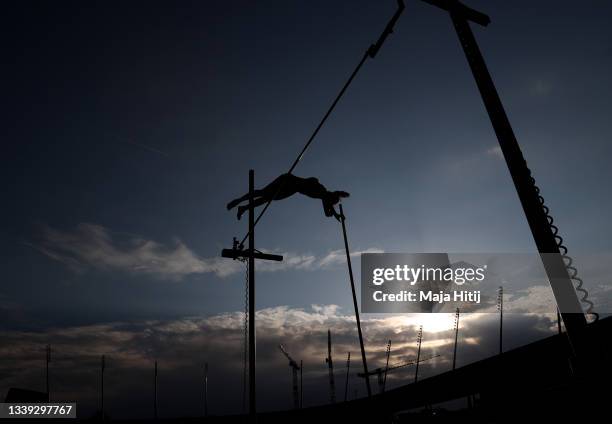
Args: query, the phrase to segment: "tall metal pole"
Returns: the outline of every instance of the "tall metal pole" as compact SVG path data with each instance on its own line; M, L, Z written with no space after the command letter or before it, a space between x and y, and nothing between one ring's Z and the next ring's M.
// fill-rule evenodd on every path
M386 350L386 362L384 374L384 378L381 392L384 392L386 388L387 375L388 373L390 354L391 350L391 344L392 342L389 338L388 344Z
M157 388L158 368L158 363L156 359L155 363L154 374L154 419L157 420L158 418L158 399Z
M49 365L51 358L51 346L49 343L46 347L46 386L47 402L50 402L50 394L49 375Z
M551 284L552 290L564 321L567 333L574 348L578 344L576 338L587 323L580 303L559 248L559 243L551 227L547 211L542 205L539 190L535 187L531 174L516 138L497 91L464 12L450 8L450 16L479 90L498 140L537 247L540 254L550 254L542 256L543 264ZM436 1L427 1L431 3L443 3Z
M254 201L253 197L254 191L254 170L250 169L249 174L249 235L248 239L249 243L249 256L248 260L249 268L249 414L252 422L256 421L256 345L255 322L255 260L254 255L255 251L254 216Z
M459 324L460 312L459 308L456 309L455 320L455 333L454 350L453 357L452 370L455 370L456 366L457 347L458 341L458 334Z
M366 355L364 347L363 339L360 320L353 274L347 236L345 221L342 204L339 205L341 218L347 262L351 286L353 302L357 326L360 345L363 366L368 397L371 397L371 389L367 364Z
M204 417L208 417L208 369L208 365L207 361L204 365Z
M300 360L300 397L299 408L302 409L303 407L303 360Z
M350 361L350 352L348 352L346 366L347 370L346 373L345 388L344 399L345 403L347 401L348 393L349 381Z
M423 331L423 326L421 325L418 332L417 339L417 348L418 346L417 354L416 365L414 383L417 383L418 379L418 373L419 369L420 357L421 348Z
M104 383L105 361L105 355L102 355L101 360L101 386L100 393L101 415L101 420L105 420L104 396Z
M499 342L499 354L501 355L503 351L503 287L501 286L499 287L498 302L498 309L500 313Z
M336 401L335 384L333 364L332 353L331 331L332 330L328 329L328 355L326 359L328 366L329 389L330 391L330 403L335 403Z

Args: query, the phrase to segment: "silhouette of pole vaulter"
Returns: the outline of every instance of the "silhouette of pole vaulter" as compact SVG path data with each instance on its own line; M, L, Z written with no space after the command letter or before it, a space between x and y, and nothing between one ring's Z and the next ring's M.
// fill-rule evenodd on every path
M272 200L281 200L289 197L297 193L313 198L322 200L324 212L327 217L334 217L340 221L341 216L336 210L334 206L343 198L349 197L349 193L342 191L328 191L325 186L320 183L318 179L313 177L307 178L303 178L287 173L281 175L262 189L254 190L253 195L254 207L267 203ZM248 193L233 200L226 205L229 211L238 205L237 219L240 219L244 212L248 211L248 205L244 205L238 206L241 202L249 200L250 196Z

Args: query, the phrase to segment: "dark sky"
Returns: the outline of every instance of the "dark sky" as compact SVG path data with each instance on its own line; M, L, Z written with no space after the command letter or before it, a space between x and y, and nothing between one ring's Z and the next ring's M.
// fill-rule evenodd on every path
M366 48L376 40L396 6L390 1L343 1L19 2L5 3L1 14L2 166L0 329L16 340L50 342L58 331L94 332L102 326L127 326L139 334L152 322L180 322L188 317L214 320L242 309L244 282L239 264L218 259L219 252L246 229L224 205L247 189L248 168L255 169L258 186L286 171ZM535 247L495 137L447 14L422 2L410 0L396 28L375 60L369 60L294 173L319 178L327 187L352 193L344 204L353 251L428 252L534 252ZM611 4L599 1L536 1L490 2L473 0L468 4L492 16L489 28L473 27L522 148L570 250L589 253L611 252L612 229L607 221L612 203L609 196L611 144L612 47ZM312 305L339 305L342 317L351 311L339 225L322 214L320 203L297 197L273 205L258 227L258 247L284 253L289 260L278 269L262 266L258 286L258 308L286 308L297 316L324 324L326 319L309 315ZM0 373L0 396L9 384L22 383L9 368ZM144 342L136 345L152 358L160 353ZM113 350L103 343L99 354Z

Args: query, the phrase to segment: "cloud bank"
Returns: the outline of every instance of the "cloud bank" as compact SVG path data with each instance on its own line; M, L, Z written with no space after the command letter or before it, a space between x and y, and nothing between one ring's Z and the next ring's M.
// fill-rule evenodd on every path
M213 274L222 278L243 271L243 267L240 262L218 257L200 257L178 238L170 244L165 244L138 236L114 233L100 225L88 223L80 223L72 231L64 231L44 226L38 241L26 243L46 256L65 265L74 272L81 273L88 270L119 271L131 274L146 274L157 278L178 281L189 275L198 274ZM262 263L258 270L270 272L294 269L315 271L340 264L345 260L344 251L336 250L322 256L310 254L298 254L290 252L273 252L285 255L285 260L280 263ZM363 253L383 252L379 249L371 248L366 250L352 252L350 256L357 256Z
M3 341L0 350L0 398L4 397L9 387L20 387L40 390L44 388L44 347L48 342L53 346L50 373L53 400L77 401L84 416L94 413L97 406L100 377L100 355L106 355L105 387L106 404L111 417L144 418L152 416L153 362L159 361L159 395L161 416L195 416L201 413L203 363L209 363L209 400L212 414L240 413L242 402L243 346L243 316L239 311L208 317L191 317L162 321L117 322L53 329L41 332L6 331L0 334ZM335 305L312 305L309 309L281 306L259 310L257 314L257 347L258 381L265 386L258 399L261 410L288 409L291 405L291 371L278 346L281 342L296 359L304 362L304 403L309 406L328 402L327 357L327 330L331 328L338 399L344 398L347 353L351 352L352 361L349 376L349 398L365 396L364 381L355 374L361 371L358 339L353 315ZM440 356L421 364L418 377L422 378L450 370L454 338L452 314L398 315L364 316L362 323L369 367L373 369L384 366L386 342L392 339L391 364L403 363L416 357L416 335L419 325L425 326L421 357ZM459 366L496 354L499 327L497 314L464 314L461 319L457 362ZM515 315L505 320L504 347L508 349L552 334L555 329L554 317L543 315ZM389 374L387 384L390 388L410 383L414 377L414 367L407 366ZM375 392L377 388L374 377L372 382Z

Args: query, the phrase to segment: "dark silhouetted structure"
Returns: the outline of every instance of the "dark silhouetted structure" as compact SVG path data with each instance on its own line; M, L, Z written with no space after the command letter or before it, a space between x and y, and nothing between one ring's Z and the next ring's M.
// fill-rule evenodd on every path
M157 420L158 418L158 363L156 359L154 366L154 419Z
M100 403L101 417L103 421L105 418L104 391L104 384L105 362L105 355L101 355L101 374L100 395Z
M204 365L204 397L203 401L204 405L204 416L208 418L208 365L207 361Z
M587 355L586 348L580 341L580 334L586 325L586 320L576 290L581 291L584 295L581 301L590 304L589 313L593 305L587 298L587 292L582 288L575 268L571 267L571 259L567 255L567 250L550 215L521 150L483 57L470 27L469 20L485 27L490 23L490 18L486 15L468 7L456 0L422 0L449 12L450 16L495 132L537 247L540 254L550 254L542 257L544 266L565 325L567 333L574 350L583 350L575 353L583 357ZM579 283L576 289L571 280L575 280Z
M348 399L349 378L350 373L350 352L347 353L346 370L347 368L345 380L345 386L344 401L345 403Z
M249 414L251 422L256 422L256 374L255 370L256 366L256 345L255 322L255 259L282 261L283 257L278 255L265 254L255 250L255 243L254 190L254 170L249 170L249 194L248 198L249 202L249 217L248 222L249 226L249 230L247 234L249 242L248 249L244 250L242 243L239 243L235 237L232 249L222 249L222 257L248 261L247 285L248 289L248 334L249 346L248 350L249 386Z
M51 401L50 400L50 391L49 370L49 364L51 360L51 346L49 343L46 347L45 363L46 367L46 384L47 402Z
M17 403L21 402L30 403L44 403L48 401L48 393L31 390L27 389L15 388L9 388L9 389L5 398L5 403Z
M336 397L335 384L333 363L332 350L331 334L331 330L328 329L328 355L325 359L328 366L330 397L330 403L336 403Z
M301 371L301 367L290 355L283 346L284 345L279 345L279 348L281 351L289 361L289 365L292 370L292 389L293 405L294 409L301 409L300 395L298 387L298 376L297 371Z
M457 348L458 342L459 321L460 319L460 309L456 308L455 318L454 323L455 334L454 343L453 356L452 367L453 371L456 367Z

